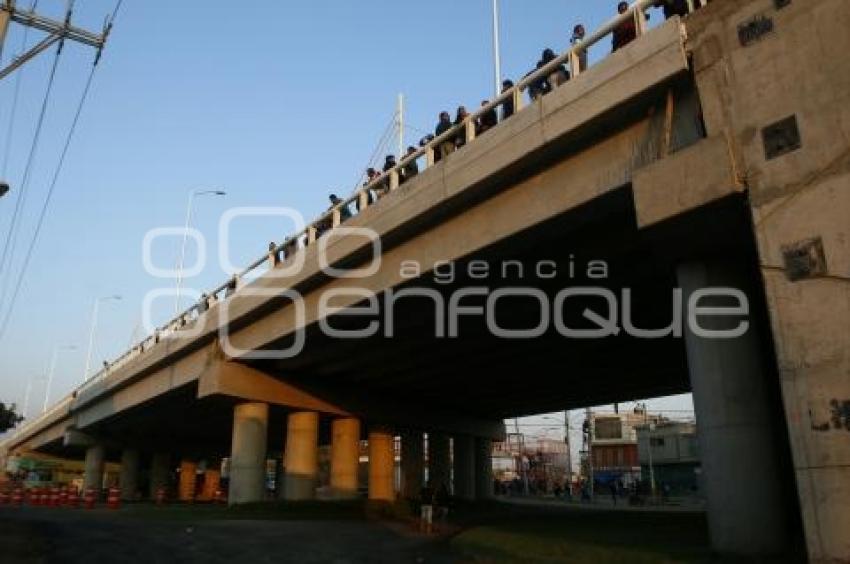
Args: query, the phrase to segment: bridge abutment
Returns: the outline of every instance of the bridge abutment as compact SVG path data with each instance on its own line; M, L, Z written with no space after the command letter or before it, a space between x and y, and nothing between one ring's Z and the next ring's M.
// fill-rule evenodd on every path
M685 329L685 341L697 421L710 535L714 549L722 552L752 554L778 553L785 549L784 516L780 478L768 465L779 459L774 435L762 351L751 312L744 315L718 312L706 312ZM695 295L710 289L742 289L747 278L729 264L696 262L680 265L677 270L678 280L693 316L694 305L703 308L730 308L729 298L706 294L701 297ZM710 335L710 331L730 331L747 321L749 328L738 338L722 338Z
M263 501L265 497L265 472L269 406L264 403L248 403L237 405L234 409L234 419L231 449L230 475L228 503L232 505Z
M318 476L318 436L319 416L318 412L295 412L288 415L287 431L284 458L284 482L282 492L285 499L290 500L307 500L314 499Z

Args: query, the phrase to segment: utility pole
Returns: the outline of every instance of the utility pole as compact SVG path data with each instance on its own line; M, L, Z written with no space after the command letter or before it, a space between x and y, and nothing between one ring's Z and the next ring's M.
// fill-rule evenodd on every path
M494 96L497 97L501 94L501 59L500 36L500 24L498 0L493 0L492 7L493 46L494 68L494 75L495 87Z
M404 119L404 95L400 93L398 96L397 119L398 133L398 163L405 157L404 126L405 128Z
M47 33L46 37L37 43L27 51L14 58L5 68L0 68L0 81L56 43L61 46L64 41L68 40L93 47L97 50L98 60L105 45L112 27L111 19L107 20L101 33L96 33L71 25L72 11L72 3L69 4L64 21L59 21L42 16L33 11L17 8L14 0L0 0L0 52L4 44L9 24L13 22L23 26L38 30Z

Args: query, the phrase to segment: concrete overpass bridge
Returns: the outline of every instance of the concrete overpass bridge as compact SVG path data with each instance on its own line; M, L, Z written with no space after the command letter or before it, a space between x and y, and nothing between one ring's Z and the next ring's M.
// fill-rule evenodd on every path
M155 491L177 460L187 481L197 461L231 457L230 503L262 500L266 458L283 453L285 499L309 499L317 492L319 445L331 445L329 486L336 496L356 496L359 440L369 440L369 498L380 502L417 494L425 475L469 500L491 494L490 441L504 437L503 418L688 391L694 392L712 540L720 551L765 553L785 550L801 524L812 561L850 560L850 406L850 337L848 143L850 136L847 42L850 7L842 0L795 2L717 0L693 14L646 30L643 13L653 2L644 0L575 48L427 146L218 288L2 444L7 454L31 450L86 459L86 484L100 485L104 459L122 460L122 489L134 492L141 468ZM614 27L634 17L639 39L582 72L579 53L605 39ZM529 84L561 63L571 66L571 81L530 104L523 98ZM516 112L491 130L477 136L475 117L511 102ZM401 436L402 492L395 492L393 440ZM461 135L466 145L438 159L441 143ZM411 158L425 168L412 179L401 173ZM704 293L705 288L733 288L741 293ZM727 338L712 338L705 330L726 331Z

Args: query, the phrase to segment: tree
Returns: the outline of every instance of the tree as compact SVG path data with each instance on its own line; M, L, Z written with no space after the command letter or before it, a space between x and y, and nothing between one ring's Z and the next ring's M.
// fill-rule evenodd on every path
M17 408L15 404L12 404L7 407L4 403L0 402L0 433L3 433L14 427L23 420L23 416L16 413Z

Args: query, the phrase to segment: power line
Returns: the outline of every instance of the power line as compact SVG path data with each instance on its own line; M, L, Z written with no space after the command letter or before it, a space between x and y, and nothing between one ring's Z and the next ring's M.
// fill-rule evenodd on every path
M17 232L20 225L20 216L26 201L27 189L39 143L49 103L62 50L62 43L60 43L56 51L47 86L25 168L24 173L15 207L0 262L0 274L4 270L8 256L10 271L16 244ZM0 304L2 304L6 286L5 281L8 277L7 271L0 295Z
M41 210L38 221L17 280L7 312L0 326L0 340L4 336L10 320L31 259L47 214L52 197L56 187L66 159L67 154L75 133L79 120L88 97L97 67L97 61L92 67L75 114L56 168L52 177L45 201Z

